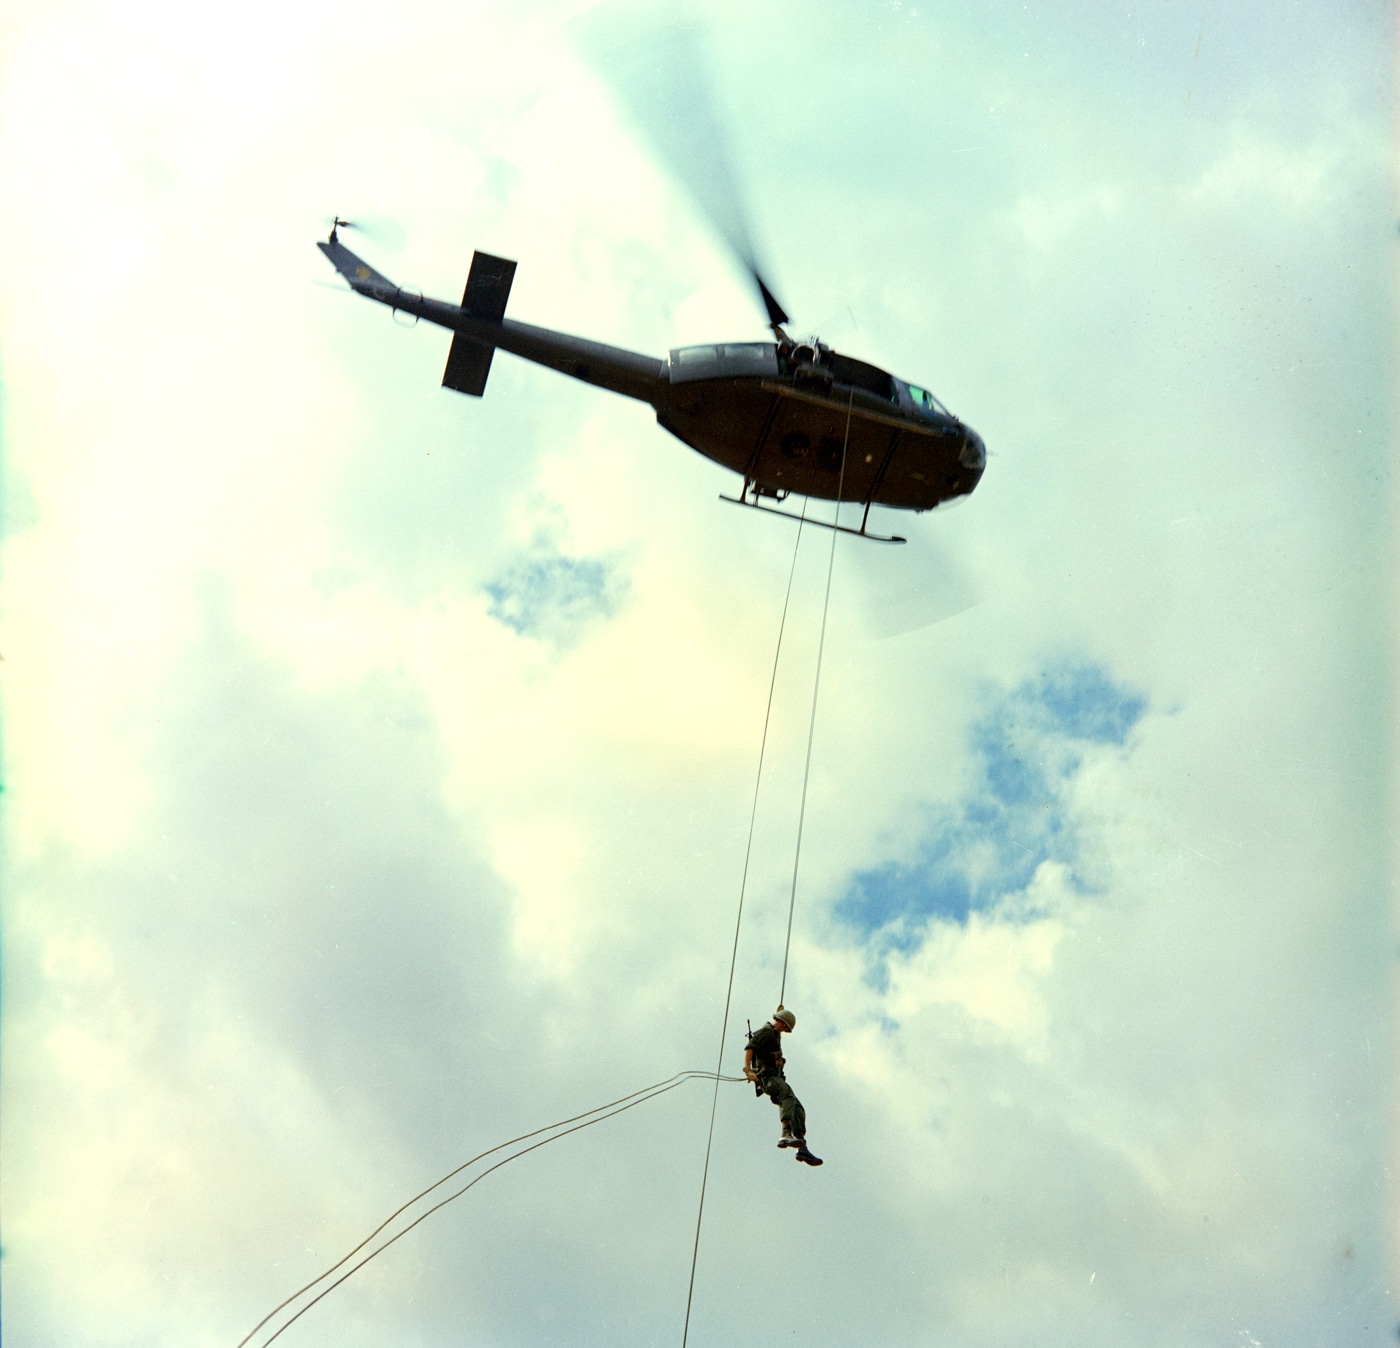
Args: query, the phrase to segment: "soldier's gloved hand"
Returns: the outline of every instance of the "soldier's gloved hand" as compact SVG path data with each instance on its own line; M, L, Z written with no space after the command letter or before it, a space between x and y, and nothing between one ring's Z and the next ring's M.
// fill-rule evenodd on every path
M747 1081L756 1084L758 1079L757 1074L752 1068L744 1067L744 1075Z

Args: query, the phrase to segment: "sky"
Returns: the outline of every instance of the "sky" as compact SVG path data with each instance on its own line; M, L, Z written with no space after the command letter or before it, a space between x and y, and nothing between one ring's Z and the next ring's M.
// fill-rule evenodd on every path
M643 352L765 334L742 269L672 169L673 110L648 132L567 2L244 5L232 10L57 0L0 15L0 435L5 784L0 1092L3 1331L12 1345L235 1345L279 1302L354 1246L403 1201L478 1152L688 1070L739 1073L746 1023L767 1020L784 986L799 1023L785 1050L821 1170L776 1151L777 1112L739 1084L719 1086L687 1341L1252 1348L1396 1341L1395 810L1395 24L1380 3L711 3L700 36L758 252L794 326L931 390L986 439L987 474L971 498L927 515L875 514L910 543L885 548L725 507L733 477L666 435L643 406L498 354L480 401L438 387L450 338L343 291L314 245L336 212L371 226L348 243L401 285L455 301L476 248L519 261L507 315ZM280 1345L680 1343L714 1088L695 1080L512 1162L419 1226L286 1330ZM794 856L828 566L832 575L796 889ZM728 1026L720 1042L741 884L745 887Z

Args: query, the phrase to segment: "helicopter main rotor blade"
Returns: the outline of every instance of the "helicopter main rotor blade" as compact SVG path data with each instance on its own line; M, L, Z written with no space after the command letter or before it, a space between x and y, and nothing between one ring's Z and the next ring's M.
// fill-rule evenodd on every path
M722 123L716 113L708 65L696 28L683 22L660 26L654 17L624 4L600 4L573 22L579 46L669 171L688 191L752 277L772 326L789 322L758 262Z
M853 548L848 551L859 578L865 623L871 637L881 639L901 636L944 622L980 605L987 597L982 585L953 548L926 535L911 537L907 548L896 550Z

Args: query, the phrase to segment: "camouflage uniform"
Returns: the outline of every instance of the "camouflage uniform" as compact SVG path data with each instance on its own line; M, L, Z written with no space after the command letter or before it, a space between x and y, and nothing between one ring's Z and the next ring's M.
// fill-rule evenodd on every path
M783 1076L779 1033L769 1024L765 1024L751 1034L748 1045L753 1051L752 1065L757 1077L755 1085L757 1093L766 1095L779 1107L781 1124L797 1138L805 1138L805 1110Z

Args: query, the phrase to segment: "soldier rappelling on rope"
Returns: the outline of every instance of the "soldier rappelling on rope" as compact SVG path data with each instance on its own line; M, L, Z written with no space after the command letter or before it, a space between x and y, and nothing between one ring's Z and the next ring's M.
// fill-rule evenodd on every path
M766 1095L779 1107L782 1134L777 1144L779 1148L793 1148L796 1152L795 1159L812 1166L824 1164L807 1146L804 1108L785 1079L783 1070L785 1063L781 1050L781 1036L795 1029L795 1014L780 1005L771 1022L751 1033L745 1052L744 1069L745 1077L754 1084L757 1095Z

